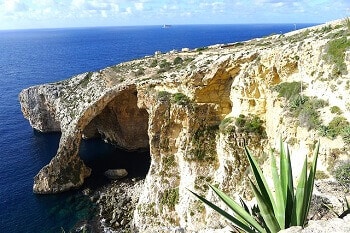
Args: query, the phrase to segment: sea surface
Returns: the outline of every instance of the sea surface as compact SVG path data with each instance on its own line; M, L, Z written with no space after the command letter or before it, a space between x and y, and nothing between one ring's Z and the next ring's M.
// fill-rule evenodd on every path
M257 25L202 25L174 26L164 29L160 26L132 27L80 28L68 29L43 29L0 31L0 232L59 232L71 230L78 222L92 219L96 211L92 203L78 190L56 195L37 195L32 193L33 178L41 168L49 162L56 152L60 137L60 133L40 133L33 130L30 126L28 121L23 118L18 100L18 94L24 88L39 84L59 81L74 75L88 71L94 71L129 60L151 55L156 51L168 52L174 49L179 50L186 47L192 49L211 45L242 41L275 33L285 33L295 29L295 24L261 24ZM147 169L132 166L133 162L143 159L145 164L150 163L143 154L127 155L112 146L96 140L83 142L80 154L87 164L93 167L94 176L88 180L90 184L97 186L107 181L101 175L107 164L113 163L117 167L125 167L131 171L131 176L145 176ZM310 26L310 24L296 25L300 28ZM125 161L125 157L132 158Z

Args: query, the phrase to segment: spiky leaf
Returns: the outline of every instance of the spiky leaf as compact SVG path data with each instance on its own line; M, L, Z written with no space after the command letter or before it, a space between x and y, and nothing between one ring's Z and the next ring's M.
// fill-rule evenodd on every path
M250 228L250 226L242 222L238 219L228 213L216 205L209 201L203 197L189 190L193 195L194 195L201 201L217 212L224 217L240 228L246 232L251 233L255 233L255 231Z
M302 225L303 227L306 223L307 217L308 211L309 213L310 206L313 190L315 177L316 173L317 162L319 151L320 143L319 140L314 151L313 158L312 166L311 167L307 181L306 187L305 190L305 210L302 217L303 221L301 222L303 223Z
M272 210L268 204L267 206L268 201L267 198L269 197L264 197L257 188L251 180L250 183L257 201L262 217L263 218L268 229L268 231L273 233L277 232L281 229L276 218L274 214L273 209Z
M291 226L290 225L291 221L291 217L293 206L294 197L293 182L293 178L291 165L289 149L288 146L284 147L282 140L281 139L280 148L280 177L283 196L285 203L285 227Z
M260 192L262 196L266 197L266 205L270 207L268 208L275 210L276 208L275 202L271 191L268 186L265 178L262 172L262 171L254 157L251 154L248 148L246 146L245 148L245 152L246 154L252 170L253 172L254 177L257 183L257 187Z
M298 184L297 186L295 198L292 215L291 225L294 226L302 226L303 224L304 218L303 220L305 209L306 211L306 194L307 174L307 158L306 156L304 163L301 174L299 178Z
M274 211L278 222L281 229L284 229L285 227L285 203L286 203L283 197L283 195L281 183L279 177L277 168L276 164L276 160L274 155L271 150L271 166L272 176L274 184L275 190L276 204L276 208Z
M238 216L244 220L241 222L245 222L247 223L253 227L258 231L261 232L265 232L265 231L259 224L250 214L249 212L248 212L241 206L220 190L214 186L210 185L209 184L210 187L218 196L230 209L234 211L238 219Z

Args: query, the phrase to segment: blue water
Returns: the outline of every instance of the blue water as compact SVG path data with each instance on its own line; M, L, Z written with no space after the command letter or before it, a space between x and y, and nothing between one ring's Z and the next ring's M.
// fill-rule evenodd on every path
M22 30L10 31L0 31L0 232L61 232L61 226L67 231L73 227L77 221L89 219L94 215L94 209L91 203L81 195L79 190L63 194L45 196L32 194L33 178L43 165L48 163L57 150L60 135L56 133L43 134L33 131L28 122L22 116L18 99L18 94L22 89L33 85L58 81L79 73L96 70L125 61L153 54L158 50L165 52L175 49L204 47L213 44L235 42L282 32L284 33L294 29L294 25L212 25L190 26L174 26L165 30L158 26L63 29ZM102 158L113 152L114 147L94 142L87 142L81 153L90 152L86 157L89 164L103 164ZM310 26L305 24L300 27Z

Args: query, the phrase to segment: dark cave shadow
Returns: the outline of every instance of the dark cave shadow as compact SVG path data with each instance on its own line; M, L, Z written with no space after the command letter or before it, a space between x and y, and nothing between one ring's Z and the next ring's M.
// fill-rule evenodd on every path
M125 168L128 172L128 176L124 178L145 178L147 174L150 167L151 160L150 156L149 149L145 149L141 151L132 151L132 152L123 150L111 144L106 143L101 139L89 139L85 140L82 140L80 148L79 155L86 165L92 169L91 176L85 180L85 185L92 188L97 188L103 185L107 184L112 181L104 176L104 172L109 169L116 169Z

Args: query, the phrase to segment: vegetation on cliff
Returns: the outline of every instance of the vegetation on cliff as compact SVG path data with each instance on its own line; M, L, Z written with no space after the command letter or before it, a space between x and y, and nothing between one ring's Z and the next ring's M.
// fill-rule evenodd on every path
M318 143L316 147L312 164L308 173L307 166L308 166L307 157L305 157L303 168L299 178L299 182L295 188L293 184L293 177L288 145L285 148L281 140L280 155L280 167L278 172L274 155L271 152L271 168L274 185L274 189L269 188L265 177L255 158L251 154L248 148L244 148L252 170L255 182L250 180L251 187L257 200L257 206L250 210L245 203L241 200L242 206L214 186L210 185L210 187L218 196L236 215L233 216L215 204L209 201L203 197L191 191L197 198L219 213L233 223L237 228L246 232L277 232L282 229L285 229L291 226L304 226L307 221L307 217L310 206L314 183L319 147ZM272 190L276 191L274 196L272 191Z

